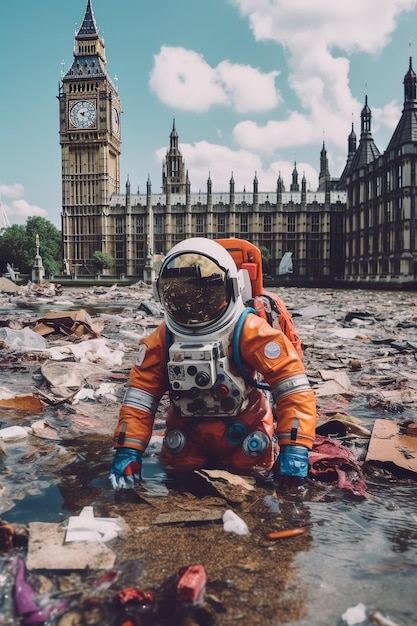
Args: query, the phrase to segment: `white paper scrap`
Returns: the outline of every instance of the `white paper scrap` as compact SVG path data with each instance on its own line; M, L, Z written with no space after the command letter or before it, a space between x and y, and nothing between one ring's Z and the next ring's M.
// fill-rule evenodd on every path
M66 543L79 541L100 542L106 542L116 537L123 528L121 521L117 518L94 518L93 506L85 506L82 510L79 516L72 516L69 518L65 541Z

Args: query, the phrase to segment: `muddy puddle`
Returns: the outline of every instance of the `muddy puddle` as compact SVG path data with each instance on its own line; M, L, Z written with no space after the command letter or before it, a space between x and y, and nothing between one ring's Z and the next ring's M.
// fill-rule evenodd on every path
M53 613L45 623L50 626L70 624L118 624L126 611L114 606L114 594L122 588L142 588L154 595L153 609L134 606L137 624L219 625L240 624L271 626L339 626L347 623L372 625L374 612L400 626L417 624L417 482L415 476L387 463L364 464L369 439L357 435L339 438L352 451L363 470L367 487L366 497L359 497L331 483L309 479L303 496L274 496L273 485L259 480L245 497L218 490L211 483L199 478L176 483L168 481L158 462L158 436L163 432L165 403L159 409L155 425L155 439L144 460L144 483L131 492L114 493L107 478L112 456L111 439L138 337L151 326L150 319L137 314L138 305L123 292L116 301L94 302L85 294L66 288L60 302L48 301L32 305L0 306L0 319L36 317L50 310L87 308L92 318L105 319L103 334L113 347L125 350L122 365L104 367L108 374L86 384L94 389L104 382L114 385L110 395L72 402L44 401L50 392L42 376L40 356L32 353L7 358L2 352L1 385L16 394L42 392L44 406L41 415L0 407L0 428L17 425L29 428L41 419L52 429L8 445L0 458L0 518L9 524L29 526L34 521L66 526L69 516L79 515L83 508L92 506L97 517L109 518L122 517L130 531L107 544L115 554L115 582L97 585L102 572L91 569L72 572L49 569L32 570L26 575L41 602L65 597L67 620ZM279 294L296 309L319 303L329 310L327 316L295 318L305 347L306 368L316 388L319 414L349 413L371 431L376 419L417 421L416 404L410 395L406 403L393 396L389 405L383 402L387 388L402 388L407 375L417 376L414 343L417 337L413 294L326 291L289 289ZM200 562L208 575L204 602L198 608L179 610L174 598L175 582L179 568ZM323 394L317 371L345 370L353 386L348 393ZM332 338L328 328L349 328L344 318L350 311L372 312L373 323L358 326L359 339ZM248 525L251 534L242 537L224 532L221 516L225 509L233 509ZM266 537L271 530L305 527L305 534L271 543ZM0 552L0 564L6 572L12 556L26 558L27 542ZM10 621L10 606L0 593L0 624L24 624L24 620ZM387 338L413 346L401 350L391 350ZM204 508L209 519L190 523ZM89 609L93 597L99 610L95 619ZM370 336L382 341L370 343Z

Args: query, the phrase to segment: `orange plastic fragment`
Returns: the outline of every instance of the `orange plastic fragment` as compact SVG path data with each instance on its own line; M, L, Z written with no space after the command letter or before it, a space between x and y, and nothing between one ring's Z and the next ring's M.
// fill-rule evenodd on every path
M37 413L41 413L43 409L43 405L39 399L31 395L18 395L13 397L4 399L0 399L0 407L13 408L17 410L32 412Z
M307 529L306 527L299 527L297 528L287 529L268 533L267 536L270 539L275 540L273 539L285 538L299 535L304 533Z

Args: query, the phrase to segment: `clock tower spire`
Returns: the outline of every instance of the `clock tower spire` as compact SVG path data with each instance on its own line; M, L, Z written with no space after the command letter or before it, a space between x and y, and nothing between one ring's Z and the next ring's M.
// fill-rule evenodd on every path
M62 224L64 259L72 274L95 274L94 252L104 252L114 257L116 253L112 248L108 222L111 196L120 190L120 154L121 150L120 129L121 104L116 88L107 73L104 39L100 35L95 19L91 0L87 0L86 10L82 24L75 36L73 60L70 67L63 76L59 89L61 162L62 166Z

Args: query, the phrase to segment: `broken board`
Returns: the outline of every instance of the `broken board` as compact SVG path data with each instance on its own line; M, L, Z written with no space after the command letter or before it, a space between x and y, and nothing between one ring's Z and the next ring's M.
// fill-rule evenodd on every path
M406 434L399 423L390 420L382 419L376 419L372 433L365 462L371 461L383 463L391 463L402 469L417 473L417 436Z

